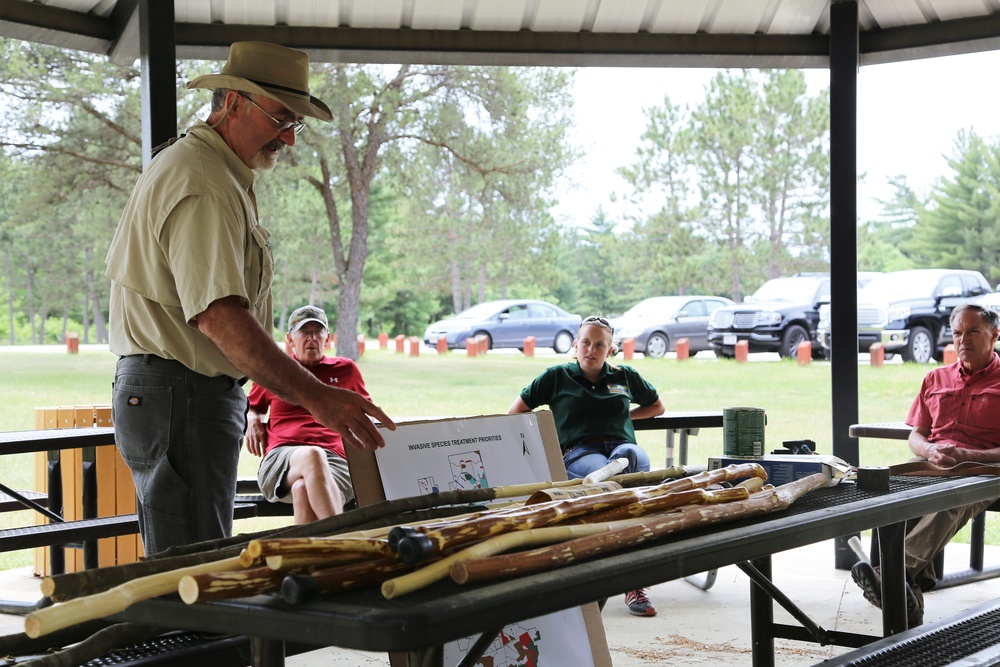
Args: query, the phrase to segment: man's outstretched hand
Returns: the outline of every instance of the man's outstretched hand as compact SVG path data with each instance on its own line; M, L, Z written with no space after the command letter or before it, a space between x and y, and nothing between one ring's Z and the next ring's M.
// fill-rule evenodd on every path
M324 391L318 394L315 401L305 407L321 424L340 434L344 442L358 448L375 450L384 446L385 442L373 420L394 431L396 427L395 423L376 405L355 392L333 387L324 387Z

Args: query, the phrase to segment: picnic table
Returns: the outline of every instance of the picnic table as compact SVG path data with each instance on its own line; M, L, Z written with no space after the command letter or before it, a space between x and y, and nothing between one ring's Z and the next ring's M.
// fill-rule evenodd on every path
M632 421L635 431L656 430L666 430L666 452L665 467L687 464L689 436L698 435L700 428L723 428L723 411L689 411L667 412L656 417ZM674 455L675 450L674 443L675 435L678 439L678 446L676 461Z
M906 629L903 564L903 524L907 519L1000 495L1000 477L905 478L892 477L889 491L861 490L852 482L813 491L783 512L702 528L615 553L537 574L465 587L446 581L401 598L387 600L372 588L319 597L300 605L290 605L277 596L266 595L187 606L173 596L142 601L113 616L111 620L153 624L164 627L256 636L257 665L284 665L282 641L384 652L408 652L410 665L442 665L441 645L472 634L490 635L508 623L573 607L725 565L747 562L761 581L750 587L750 610L753 628L753 664L760 667L773 666L775 637L859 647L875 637L824 629L811 622L800 609L792 613L802 626L777 624L773 617L773 599L786 606L791 600L775 593L770 568L772 554L867 529L878 529L883 567L883 629L885 636Z

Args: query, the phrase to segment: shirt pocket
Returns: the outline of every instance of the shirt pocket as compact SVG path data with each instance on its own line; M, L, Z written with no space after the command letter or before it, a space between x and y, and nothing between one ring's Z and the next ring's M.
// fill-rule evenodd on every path
M251 309L257 312L265 306L271 287L273 278L273 255L269 244L270 232L258 223L250 228L252 243L248 249L249 255L247 266L248 271L247 280L247 294L252 300Z
M969 419L973 425L985 428L1000 428L1000 387L982 387L975 390L970 396L968 409Z
M929 391L926 399L926 403L930 414L936 426L940 424L953 422L966 412L961 403L961 396L962 388L936 388Z

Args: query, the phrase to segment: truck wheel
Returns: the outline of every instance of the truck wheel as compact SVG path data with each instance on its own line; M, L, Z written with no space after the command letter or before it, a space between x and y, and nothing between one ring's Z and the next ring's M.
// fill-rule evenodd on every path
M907 344L901 354L904 361L908 362L923 363L928 363L933 360L935 347L933 338L931 332L926 327L916 326L911 329Z
M797 351L798 345L802 342L810 341L807 331L802 327L798 325L791 325L786 330L782 338L782 344L779 353L782 358L797 358Z

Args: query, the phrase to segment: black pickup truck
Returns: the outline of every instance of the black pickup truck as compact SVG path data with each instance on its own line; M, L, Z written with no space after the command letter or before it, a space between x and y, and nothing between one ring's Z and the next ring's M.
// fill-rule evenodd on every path
M708 340L718 357L734 357L736 342L747 340L749 352L777 352L784 358L796 358L798 345L802 342L813 341L813 357L822 358L825 354L815 341L819 305L830 301L830 281L828 273L801 273L788 277L776 278L768 281L743 303L716 309L709 320Z
M869 282L858 294L858 350L866 353L874 342L881 342L887 356L898 353L906 361L925 363L942 360L944 348L953 341L949 321L952 310L957 306L992 292L990 285L983 275L977 271L944 269L914 269L883 274ZM829 349L831 336L827 307L823 307L817 336L824 349Z

